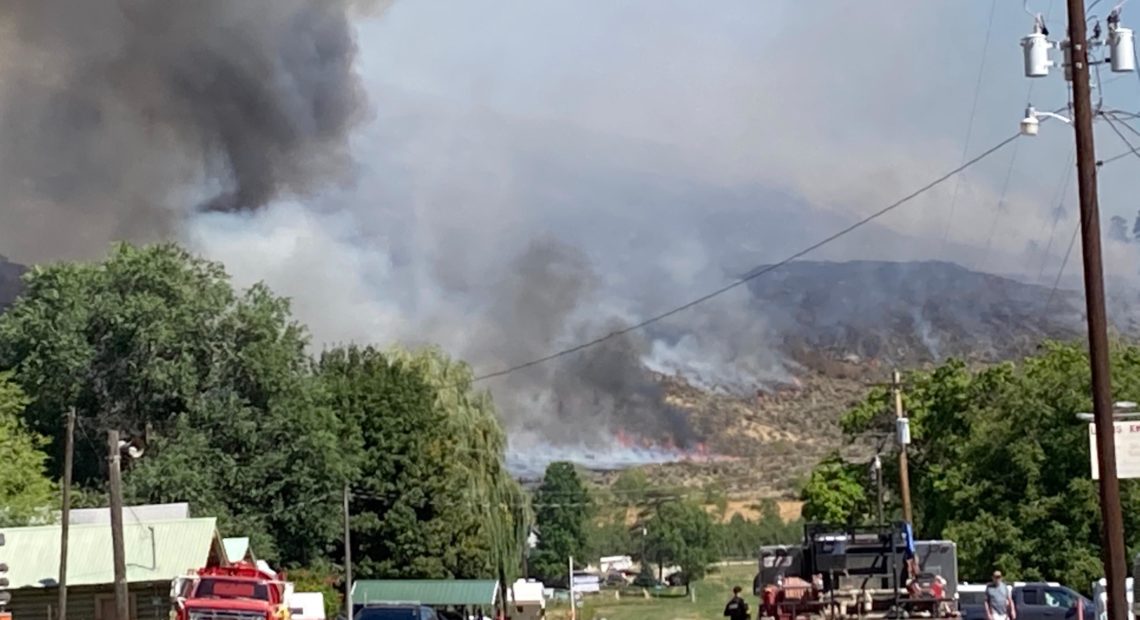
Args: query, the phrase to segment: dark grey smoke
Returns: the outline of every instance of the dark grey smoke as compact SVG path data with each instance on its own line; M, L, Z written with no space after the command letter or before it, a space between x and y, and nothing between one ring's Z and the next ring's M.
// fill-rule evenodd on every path
M349 15L361 6L351 0L84 0L3 0L0 4L0 218L0 249L18 259L58 258L101 251L108 239L157 237L171 232L178 218L194 208L223 211L255 209L284 194L306 195L349 172L348 133L363 117L366 97L353 68L357 50Z
M684 413L666 402L664 390L643 365L643 357L649 353L649 344L640 333L622 335L556 363L530 368L504 378L504 389L495 391L508 397L498 401L508 427L515 430L516 444L555 442L559 444L599 448L611 446L619 432L685 448L696 440ZM484 329L473 340L473 347L488 364L505 364L540 357L563 347L621 329L628 324L614 309L605 307L599 279L582 252L547 235L532 241L504 272L506 276L487 291L495 301L486 309Z

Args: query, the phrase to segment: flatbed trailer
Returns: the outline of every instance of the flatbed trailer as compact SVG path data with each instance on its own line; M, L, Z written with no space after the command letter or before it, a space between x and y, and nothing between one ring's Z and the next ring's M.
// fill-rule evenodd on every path
M754 582L754 594L760 598L759 610L762 616L783 620L812 619L868 619L949 618L958 617L955 593L957 577L956 550L954 543L947 541L915 541L908 524L861 526L805 525L803 542L797 546L767 546L761 548L759 571Z

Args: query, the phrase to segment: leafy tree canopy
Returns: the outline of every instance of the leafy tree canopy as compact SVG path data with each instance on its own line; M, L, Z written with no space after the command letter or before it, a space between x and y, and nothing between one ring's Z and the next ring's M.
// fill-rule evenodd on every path
M588 524L593 507L591 498L581 478L573 465L567 462L554 462L547 467L543 480L534 497L536 523L539 535L539 541L530 565L534 574L547 581L567 574L569 558L575 556L581 559L588 546Z
M1022 580L1058 580L1083 589L1101 575L1099 517L1096 483L1091 480L1088 429L1074 414L1092 409L1088 358L1081 345L1049 344L1037 355L1017 364L1002 364L975 371L958 361L950 361L930 372L913 373L903 400L911 421L910 474L915 525L920 536L947 538L958 542L960 576L964 579L983 579L995 566ZM869 520L873 497L870 480L834 458L817 467L804 491L806 515L837 520ZM864 403L852 409L842 422L850 434L890 432L893 422L885 392L875 389ZM1134 401L1140 393L1140 347L1118 344L1111 353L1115 398ZM1140 549L1140 488L1135 480L1121 482L1126 533L1132 553ZM886 470L894 459L884 459L884 478L897 498L897 470Z
M11 382L9 373L0 373L0 454L4 461L3 474L0 478L0 526L10 526L26 524L30 518L43 514L44 509L49 509L53 498L52 485L45 473L46 456L41 450L44 443L43 438L28 431L22 421L21 414L29 401L19 387Z
M146 456L127 467L123 485L129 502L189 501L195 514L217 516L223 534L250 536L259 554L287 565L318 566L322 559L340 553L341 495L346 482L355 490L353 526L361 575L500 577L519 562L525 499L502 465L505 440L488 395L463 388L471 379L470 369L435 350L381 353L369 348L348 347L329 351L316 362L307 354L307 330L291 317L289 303L259 284L243 292L235 291L221 265L194 257L173 244L139 247L120 244L102 262L63 263L36 268L26 276L26 292L0 319L0 366L30 398L17 404L28 427L61 446L61 414L73 405L79 414L75 471L80 503L102 503L98 490L106 476L102 434L111 429L147 439Z
M703 506L691 501L671 500L656 505L653 518L648 522L648 555L662 565L672 563L679 566L687 578L686 586L704 577L709 564L716 560L715 543L712 519Z

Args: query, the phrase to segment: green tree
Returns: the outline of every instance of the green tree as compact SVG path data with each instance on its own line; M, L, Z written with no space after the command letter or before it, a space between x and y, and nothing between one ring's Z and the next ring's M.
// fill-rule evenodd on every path
M338 533L337 494L344 478L335 415L325 404L310 375L305 329L290 318L288 303L260 284L239 295L232 287L221 265L191 256L175 245L138 246L118 245L104 262L62 263L34 269L25 278L26 292L0 319L0 368L13 370L13 378L32 399L24 414L30 428L60 444L59 413L75 406L81 436L100 438L109 428L138 436L148 432L148 454L125 475L125 493L134 501L190 501L195 513L217 515L223 532L253 536L263 555L288 563L306 563L323 555ZM99 486L106 473L96 439L96 449L76 449L75 481Z
M785 521L781 518L778 504L773 499L765 499L756 506L759 516L754 522L737 513L725 523L715 524L714 529L718 541L716 546L722 559L756 559L759 546L775 544L796 544L802 539L802 520Z
M581 558L588 545L587 529L592 509L592 501L582 480L572 464L567 462L554 462L547 467L543 481L534 496L535 511L539 542L529 565L536 576L548 581L567 574L569 557Z
M802 489L801 498L804 502L802 513L806 520L834 524L865 521L869 515L870 503L868 499L869 492L864 481L866 475L861 467L846 462L837 454L831 454L813 469L807 482Z
M591 559L614 555L636 555L638 548L630 528L623 519L612 519L590 524L587 531L588 543L586 551L587 557Z
M433 389L436 406L447 412L445 430L455 441L454 453L462 455L458 463L463 474L462 484L465 491L465 506L476 523L475 529L488 547L483 559L493 568L485 576L497 576L504 586L520 575L520 562L534 518L522 488L507 470L505 464L506 436L500 424L489 391L470 389L475 376L468 364L455 361L437 348L430 347L413 351L397 349L390 353L419 372Z
M289 570L287 574L288 580L293 583L295 592L320 592L324 598L326 618L336 618L343 606L343 575L337 570L325 563L318 563L312 567L301 568Z
M1008 363L975 370L958 361L950 361L929 372L912 373L903 401L911 421L910 472L915 524L919 536L948 538L958 541L959 569L962 579L983 579L995 565L1019 579L1054 579L1073 584L1087 584L1103 575L1098 561L1100 538L1096 484L1090 477L1088 428L1075 419L1075 413L1091 409L1088 359L1083 347L1076 344L1048 344L1036 355L1016 364ZM1117 343L1111 354L1115 398L1132 400L1140 396L1140 347ZM890 432L892 420L881 391L876 391L842 420L850 434ZM1140 488L1135 480L1120 481L1128 543L1132 551L1140 550ZM864 497L870 497L869 480L835 474L840 465L830 460L816 469L821 478L842 479L845 498L859 498L855 486L864 486ZM886 483L893 488L898 477L884 472Z
M53 497L51 481L45 475L46 456L41 450L44 443L43 438L28 431L23 424L21 414L29 401L19 387L10 381L10 373L0 373L0 454L4 461L3 473L0 477L0 526L16 526L26 524L31 518L44 515L45 511L50 510Z
M671 563L678 565L686 578L686 592L692 584L705 576L709 564L715 561L715 543L712 520L707 511L700 505L690 501L671 500L658 504L655 508L653 517L648 524L648 554L661 566Z
M347 438L353 479L352 524L357 573L362 578L453 578L498 577L510 553L511 566L519 564L513 511L521 497L508 496L513 484L502 465L503 445L495 439L500 433L485 395L469 394L465 407L456 402L454 385L434 387L428 377L450 377L455 373L441 373L448 361L433 350L418 354L384 353L372 348L348 347L325 352L319 363L319 372L341 420L341 435Z

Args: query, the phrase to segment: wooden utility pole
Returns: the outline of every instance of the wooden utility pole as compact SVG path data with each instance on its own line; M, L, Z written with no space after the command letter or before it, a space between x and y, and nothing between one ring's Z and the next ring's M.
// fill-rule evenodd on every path
M66 620L67 614L67 582L69 531L70 496L72 477L76 415L75 408L71 408L66 416L66 425L61 514L61 537L58 582L58 620Z
M344 543L345 553L345 576L344 609L346 618L353 618L353 613L351 596L352 584L352 566L351 543L350 516L350 486L346 483L343 490Z
M1127 620L1128 611L1125 588L1126 567L1121 504L1115 454L1114 410L1111 389L1098 201L1086 15L1084 0L1067 0L1068 16L1068 32L1071 48L1073 107L1081 225L1084 280L1098 465L1103 539L1102 550L1106 581L1108 620Z
M574 582L574 563L573 558L571 555L568 560L569 571L568 582L570 605L570 620L576 620L576 604Z
M902 500L903 517L906 522L913 525L913 520L909 479L907 446L899 436L899 447L898 459L900 482L900 493ZM902 398L902 385L900 373L896 370L893 374L892 389L894 395L896 419L900 420L905 417Z
M121 451L118 431L110 430L108 435L109 492L110 498L110 515L113 551L114 573L114 587L116 610L116 620L130 620L130 608L125 559L121 478Z

